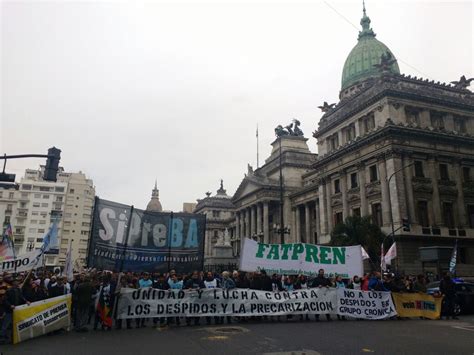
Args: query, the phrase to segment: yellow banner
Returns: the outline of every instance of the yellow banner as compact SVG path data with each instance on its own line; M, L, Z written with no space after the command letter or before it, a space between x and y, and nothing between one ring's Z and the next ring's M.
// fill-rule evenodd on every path
M430 319L439 319L441 312L442 297L434 297L430 295L419 293L392 293L392 295L397 312L400 317L424 317Z
M71 319L71 294L69 294L45 300L32 303L28 305L17 306L13 312L13 343L15 344L25 340L40 336L56 330L69 327Z

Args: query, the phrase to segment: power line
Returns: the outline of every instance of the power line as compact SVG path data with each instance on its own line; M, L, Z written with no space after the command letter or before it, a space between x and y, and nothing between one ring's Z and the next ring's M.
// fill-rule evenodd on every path
M346 17L330 4L325 0L323 0L323 2L345 21L348 23L358 31L361 29L358 27L351 21ZM397 60L401 62L422 75L426 78L432 78L431 76L424 73L415 67L411 65L402 59L398 57Z

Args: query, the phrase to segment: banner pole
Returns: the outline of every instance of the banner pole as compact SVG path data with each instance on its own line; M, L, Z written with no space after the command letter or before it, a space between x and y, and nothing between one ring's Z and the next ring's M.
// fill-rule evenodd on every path
M168 265L167 269L168 273L170 271L171 261L171 243L172 233L173 223L173 219L174 215L172 210L170 216L170 223L168 233L169 236L168 241Z

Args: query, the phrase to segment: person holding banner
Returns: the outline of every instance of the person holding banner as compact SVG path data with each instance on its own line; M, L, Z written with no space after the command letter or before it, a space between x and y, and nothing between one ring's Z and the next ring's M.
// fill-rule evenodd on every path
M454 311L456 296L455 284L451 277L450 273L446 272L443 278L440 282L439 289L444 298L443 302L444 306L444 311L447 321L451 315L453 320L458 318L455 316ZM442 320L442 314L440 318Z
M204 282L200 279L198 271L194 271L190 279L188 279L184 285L183 289L188 290L197 289L201 289L205 288ZM191 324L191 318L194 320L194 325L199 325L200 321L199 317L186 317L186 323L189 327Z
M329 278L325 277L325 273L324 269L320 269L318 272L318 276L314 279L311 285L312 288L322 288L324 287L328 288L331 286L331 282ZM327 321L331 321L332 319L330 315L331 314L326 314L326 317ZM315 314L315 320L319 322L319 314Z

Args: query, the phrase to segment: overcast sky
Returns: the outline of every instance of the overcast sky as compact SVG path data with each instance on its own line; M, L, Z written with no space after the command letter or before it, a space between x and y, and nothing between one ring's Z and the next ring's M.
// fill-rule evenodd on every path
M222 178L229 194L234 193L247 169L247 162L256 167L256 125L259 125L261 162L269 155L276 125L289 123L294 116L300 120L311 150L316 153L316 142L311 133L316 129L321 113L317 107L324 101L337 102L344 61L357 40L357 29L362 13L361 1L313 1L170 2L137 3L44 1L1 2L1 89L0 154L46 153L48 147L55 146L62 150L61 164L68 172L81 170L93 179L100 197L145 208L156 177L164 209L180 211L184 202L194 202L208 191L215 192ZM446 82L456 80L463 74L474 77L473 34L473 5L471 1L394 1L366 0L367 11L378 39L385 43L398 59L401 72ZM32 159L8 162L7 171L21 176L25 168L36 168L45 161Z

